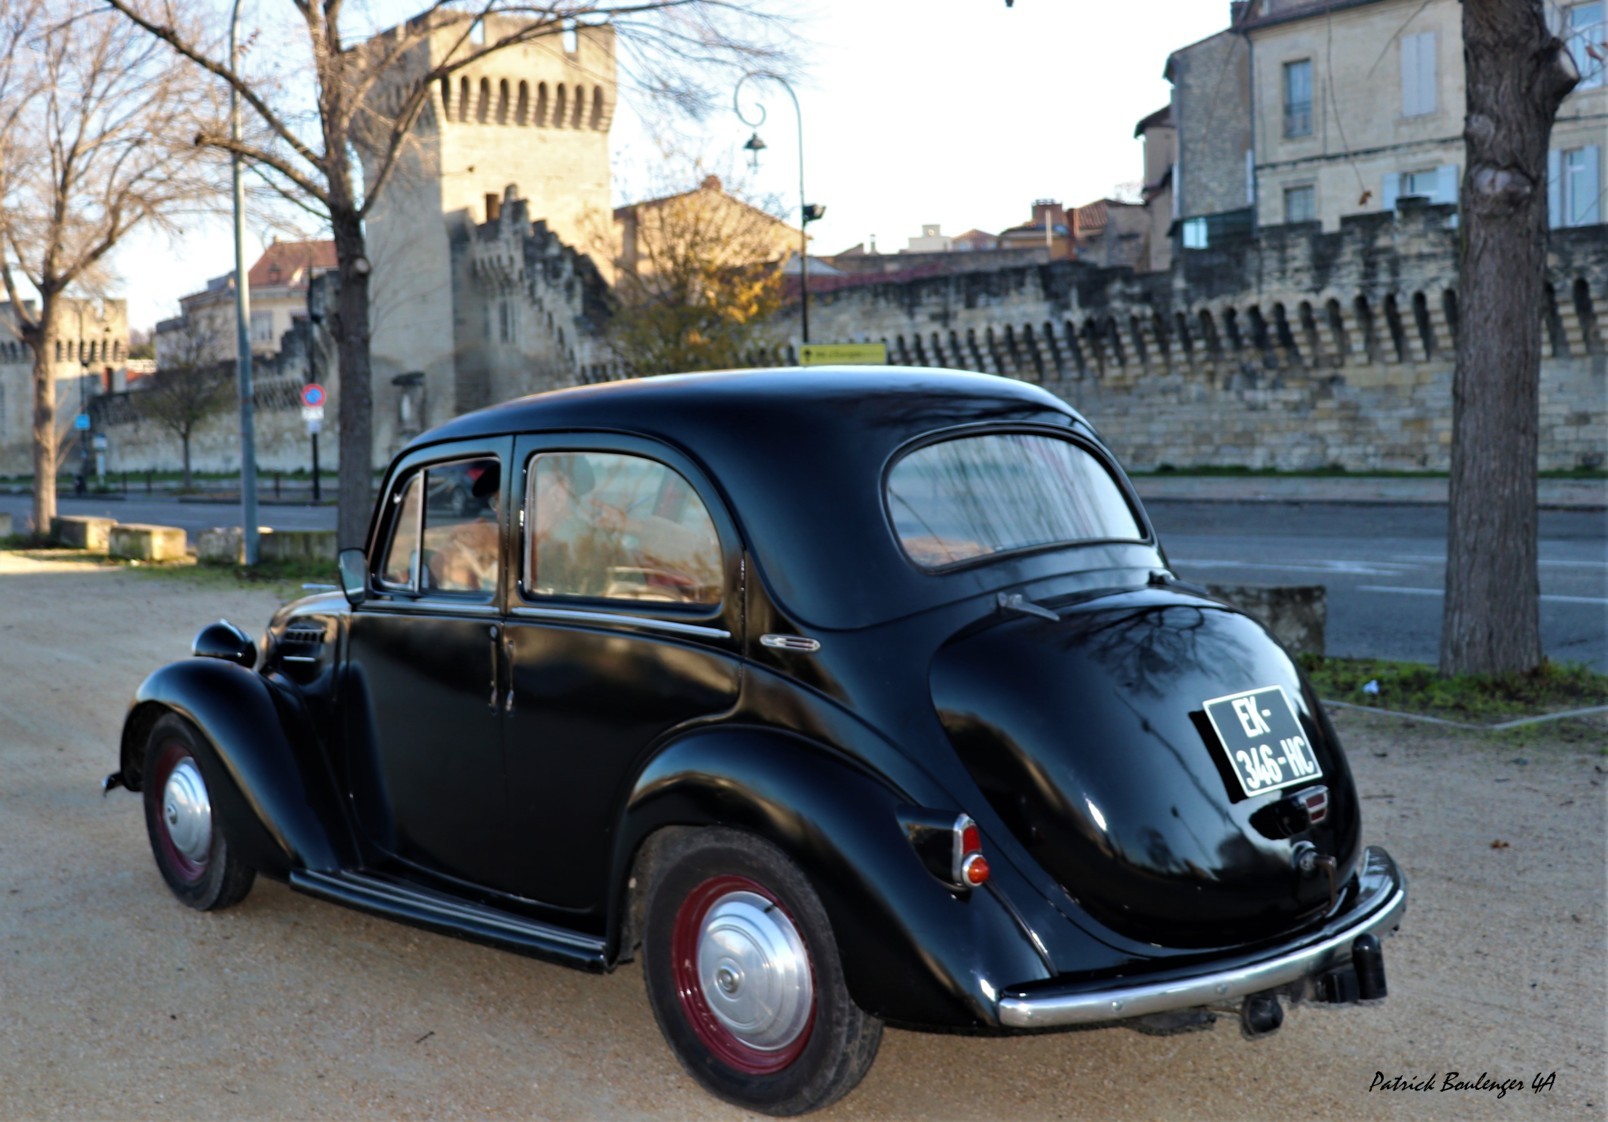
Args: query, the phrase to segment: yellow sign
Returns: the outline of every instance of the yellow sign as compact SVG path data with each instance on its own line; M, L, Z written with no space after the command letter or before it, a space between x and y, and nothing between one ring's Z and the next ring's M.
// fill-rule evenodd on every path
M887 348L885 343L856 343L852 344L803 344L798 348L799 362L801 366L827 365L885 365L887 361Z

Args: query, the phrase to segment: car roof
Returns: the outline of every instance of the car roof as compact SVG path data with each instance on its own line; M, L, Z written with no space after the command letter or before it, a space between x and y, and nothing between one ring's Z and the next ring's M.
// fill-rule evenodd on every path
M871 366L813 366L675 374L565 388L524 397L460 416L417 438L416 444L469 437L575 428L603 428L654 431L671 438L680 426L696 432L711 410L731 420L746 416L770 431L785 412L796 421L798 409L814 415L814 420L844 433L867 424L883 426L890 416L937 414L955 416L957 409L1017 408L1077 417L1070 407L1042 389L1014 379L971 372L926 368Z
M826 628L851 628L893 619L983 588L989 578L937 577L912 565L897 544L883 506L882 478L891 457L912 439L959 426L995 424L1047 426L1094 435L1077 411L1040 387L999 376L928 368L825 366L671 375L569 388L534 395L461 416L417 438L409 447L514 433L610 432L631 434L667 443L700 465L727 499L765 581L779 601L799 619Z

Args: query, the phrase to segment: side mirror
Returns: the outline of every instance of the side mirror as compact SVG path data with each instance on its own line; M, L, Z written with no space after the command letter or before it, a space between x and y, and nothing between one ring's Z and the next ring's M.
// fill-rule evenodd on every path
M342 590L351 607L359 606L367 598L367 558L363 550L356 548L342 549L337 557Z

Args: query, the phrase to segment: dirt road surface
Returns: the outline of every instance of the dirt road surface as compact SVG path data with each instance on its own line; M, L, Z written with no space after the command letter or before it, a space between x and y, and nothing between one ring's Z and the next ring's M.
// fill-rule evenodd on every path
M205 916L181 907L164 889L147 850L140 800L122 791L102 799L97 783L115 767L117 735L128 698L145 672L184 655L198 626L226 615L256 634L276 602L269 593L200 590L168 577L0 554L0 1119L733 1119L745 1115L705 1095L683 1075L656 1031L635 965L602 979L366 917L262 881L238 908ZM1376 1009L1295 1008L1276 1036L1248 1043L1227 1019L1208 1032L1159 1039L1115 1029L1000 1040L889 1032L868 1079L820 1119L1467 1119L1602 1118L1608 1113L1604 727L1553 726L1496 740L1353 713L1337 715L1364 802L1367 839L1390 849L1412 878L1404 932L1385 943L1391 998ZM1375 1085L1398 1077L1418 1090Z

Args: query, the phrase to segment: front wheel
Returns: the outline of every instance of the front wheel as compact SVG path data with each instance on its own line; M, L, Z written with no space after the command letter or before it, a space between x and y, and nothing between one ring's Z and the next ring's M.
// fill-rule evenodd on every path
M149 838L158 869L170 889L186 905L202 911L226 908L242 900L253 886L255 871L236 860L214 819L211 795L199 758L199 735L189 721L170 713L156 722L148 737L142 783L145 814Z
M831 1104L856 1086L871 1065L880 1042L882 1022L856 1007L846 989L831 928L817 895L797 866L771 844L738 830L708 829L678 838L656 864L646 903L643 964L648 996L661 1029L684 1068L711 1093L745 1108L780 1116L800 1114Z

